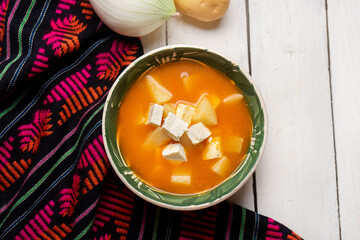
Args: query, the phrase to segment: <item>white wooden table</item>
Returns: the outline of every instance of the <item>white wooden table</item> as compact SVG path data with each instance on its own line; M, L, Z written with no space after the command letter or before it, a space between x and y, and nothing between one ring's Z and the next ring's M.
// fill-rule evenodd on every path
M234 60L251 74L262 92L267 108L269 120L269 133L265 152L252 179L229 200L233 202L278 220L292 229L306 239L360 239L360 93L360 0L231 0L229 10L221 21L206 23L197 22L184 16L179 19L174 18L153 33L141 38L146 52L158 47L173 44L189 44L210 48L227 56Z

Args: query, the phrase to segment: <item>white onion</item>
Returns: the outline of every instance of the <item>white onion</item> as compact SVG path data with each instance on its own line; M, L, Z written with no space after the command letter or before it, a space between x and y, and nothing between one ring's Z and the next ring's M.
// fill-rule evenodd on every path
M117 33L128 36L143 36L153 31L161 25L172 16L178 16L173 0L89 0L93 8L102 21L110 28Z

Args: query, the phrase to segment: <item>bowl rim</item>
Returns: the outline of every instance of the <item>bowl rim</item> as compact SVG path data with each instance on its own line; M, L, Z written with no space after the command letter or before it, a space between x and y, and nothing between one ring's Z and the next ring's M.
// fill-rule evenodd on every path
M135 194L141 198L155 205L169 209L176 210L197 210L213 206L225 200L237 192L249 179L253 174L263 155L268 137L268 116L266 106L262 95L257 85L249 73L246 71L238 64L230 58L220 53L209 48L186 44L173 44L170 45L159 47L144 54L136 59L124 69L114 82L111 87L106 98L102 115L102 135L106 154L110 163L116 174L124 184L127 187ZM128 71L131 71L132 67L144 59L159 52L170 50L176 48L187 48L189 49L205 51L218 56L228 61L235 66L238 67L241 72L252 85L262 108L264 119L264 125L263 129L264 135L257 159L244 179L228 193L221 196L210 202L194 205L181 206L173 205L152 199L143 194L131 185L120 172L111 156L109 147L107 141L105 129L106 115L112 94L122 78ZM220 185L228 180L230 177L223 181ZM144 181L138 177L141 182ZM207 193L211 193L210 189ZM144 183L149 186L151 185ZM122 158L124 157L120 154Z

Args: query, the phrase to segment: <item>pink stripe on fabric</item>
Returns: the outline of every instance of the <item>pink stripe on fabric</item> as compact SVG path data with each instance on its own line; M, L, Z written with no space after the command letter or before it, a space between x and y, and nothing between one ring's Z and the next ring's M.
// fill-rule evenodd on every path
M17 235L16 237L15 235L15 240L22 240L22 238L21 237Z
M74 82L75 80L75 82L79 87L80 89L84 88L84 86L75 75L71 75L71 78Z
M51 221L51 220L48 216L43 209L41 210L39 211L41 212L39 212L41 216L46 222L48 225Z
M30 235L33 239L37 239L37 236L29 226L30 225L26 225L25 228L25 229Z
M48 230L49 228L44 222L38 214L36 215L35 215L34 219L35 217L35 219L41 227L43 230L44 231Z
M10 163L5 159L7 158L4 158L0 153L0 159L2 163L6 166L8 164Z
M81 71L86 78L89 78L91 75L85 70L87 69L82 69Z
M74 89L75 92L81 91L79 89L73 81L68 77L65 79L68 84L69 84L72 89Z
M76 1L74 0L61 0L62 2L67 3L73 5L75 5Z
M98 153L95 149L93 145L91 144L89 144L88 149L89 147L90 151L94 157L96 161L102 158L100 156Z
M56 9L56 13L59 14L63 13L62 12L62 10L58 9Z
M18 195L20 191L24 185L34 172L39 168L61 147L63 143L73 135L79 127L82 122L82 121L87 114L94 108L101 103L103 99L108 95L104 94L97 103L91 106L82 116L79 120L78 123L74 129L68 133L56 147L47 155L40 161L36 164L36 166L32 169L23 182L21 188L20 186L19 190L9 202L0 209L0 213L1 213L6 210ZM11 142L15 139L11 136L9 139L10 143Z
M53 88L50 92L54 98L58 101L62 100L61 99L59 95L58 95L54 89Z
M62 88L58 85L56 85L55 88L60 95L65 99L70 98L68 96Z
M43 62L47 62L48 61L48 57L42 56L44 55L37 54L36 59L39 60Z
M268 222L274 223L273 222L275 221L273 219L269 218L268 217Z
M51 103L54 101L52 97L50 96L52 95L47 95L47 98L50 104Z
M14 139L11 135L11 137L9 137L9 141L10 143L14 141Z
M104 157L106 154L104 148L103 149L102 145L100 145L98 141L95 139L94 142L93 142L97 150L98 150L102 157Z
M88 150L87 148L84 152L85 152L86 158L90 163L91 165L95 163L93 159Z
M38 67L44 68L48 68L49 66L49 65L39 61L34 61L34 65Z
M6 42L7 50L7 54L6 58L2 61L1 60L0 64L6 61L10 58L10 25L12 21L13 16L19 5L20 1L21 0L17 0L17 1L14 6L11 13L10 14L7 23L6 30L7 28L6 34L7 38Z
M11 154L2 146L0 146L0 152L2 152L5 156L6 158L10 158L11 156Z
M109 222L110 221L110 217L102 215L103 214L97 213L96 213L95 217L101 219L102 221Z
M44 54L45 53L45 49L43 48L39 48L39 51L37 51L41 54Z
M21 229L20 234L25 240L31 240L31 239L24 230L22 230Z
M265 240L283 240L280 238L275 238L266 236Z
M12 151L13 149L13 147L6 141L5 140L4 145L7 149L8 151Z
M90 70L91 69L91 65L89 64L87 64L86 67L87 70Z
M29 222L33 229L35 229L38 234L41 235L42 232L43 234L43 232L37 225L33 219L31 219L30 222Z
M281 232L269 231L269 229L266 233L266 235L268 235L274 237L280 237L281 238L282 237L282 233Z
M88 165L86 158L84 154L82 154L81 157L82 161L84 165L83 167L87 167Z
M271 230L277 230L275 231L279 230L279 225L268 224L267 228Z
M104 227L105 223L101 221L97 220L94 220L94 224L101 227Z
M60 84L70 96L75 94L73 92L68 85L63 81L61 81Z
M232 220L233 212L233 208L232 204L229 204L229 215L228 219L229 217L226 233L226 240L229 240L230 238L230 233Z
M70 8L70 6L62 3L60 3L59 2L58 7L65 10L69 10Z
M76 75L84 84L88 83L88 82L84 76L79 72L77 72Z
M46 212L49 216L52 216L54 213L48 205L47 204L44 208Z
M37 67L32 67L31 70L33 72L40 73L44 71L45 70Z

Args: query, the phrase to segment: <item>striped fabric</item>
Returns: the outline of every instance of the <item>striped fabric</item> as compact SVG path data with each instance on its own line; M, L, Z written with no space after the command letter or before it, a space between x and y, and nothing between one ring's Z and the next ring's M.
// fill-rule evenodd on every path
M129 38L117 35L104 27L86 0L0 0L0 219L0 239L32 240L37 239L173 239L301 239L295 233L273 220L232 204L225 202L211 208L192 212L171 211L154 206L138 198L121 183L112 170L104 150L103 141L101 134L101 117L107 93L116 78L131 62L142 54L142 47L138 38Z

